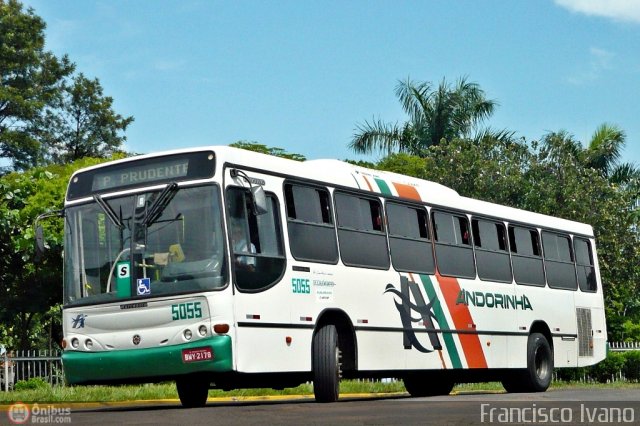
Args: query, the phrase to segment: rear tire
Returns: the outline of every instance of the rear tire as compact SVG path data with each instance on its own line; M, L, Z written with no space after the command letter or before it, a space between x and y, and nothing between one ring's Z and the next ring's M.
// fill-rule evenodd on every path
M403 380L407 392L413 397L423 397L443 395L447 395L452 391L454 384L452 381L446 378L432 375L414 374L413 375L404 377Z
M554 366L553 353L549 344L545 336L540 333L533 333L528 337L527 348L527 368L522 370L515 371L508 377L503 378L502 383L506 391L511 393L528 392L543 392L547 390L551 383Z
M549 344L545 336L539 333L533 333L529 336L528 343L528 351L527 360L528 358L527 376L528 388L534 392L545 392L550 385L552 378L554 366L553 353Z
M176 380L176 386L180 401L185 408L193 408L205 406L208 398L209 381L196 376L185 376Z
M329 324L321 327L316 333L313 338L313 357L312 361L313 367L313 385L315 398L317 402L334 402L338 400L339 394L340 370L340 354L337 331L335 325Z

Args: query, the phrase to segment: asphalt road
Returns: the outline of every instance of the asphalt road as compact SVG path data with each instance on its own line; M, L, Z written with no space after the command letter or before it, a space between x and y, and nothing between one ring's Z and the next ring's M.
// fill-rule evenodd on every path
M476 393L424 398L411 398L407 396L345 398L334 404L319 404L309 398L278 400L209 402L205 408L183 409L176 401L153 401L141 403L126 403L104 406L84 406L70 408L70 413L57 411L65 408L50 409L44 404L38 407L37 414L32 406L29 423L108 425L143 425L147 424L160 425L339 425L447 425L532 423L551 424L640 424L640 389L572 389L568 390L554 390L539 394ZM0 413L0 424L7 424L7 413ZM47 416L48 421L34 418Z

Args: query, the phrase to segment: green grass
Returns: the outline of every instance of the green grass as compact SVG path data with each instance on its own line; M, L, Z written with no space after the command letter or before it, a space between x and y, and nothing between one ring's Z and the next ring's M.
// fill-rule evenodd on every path
M0 392L0 404L8 404L19 401L24 403L99 402L134 401L169 399L178 399L174 383L114 386L59 386L39 385L34 389L26 389L9 392ZM313 389L311 384L304 384L295 388L289 388L279 391L271 389L247 389L230 391L210 390L209 396L213 398L218 397L234 397L238 398L254 396L289 395L313 395ZM341 383L341 395L364 393L396 393L405 391L402 381L389 383L346 380ZM589 384L574 382L554 382L551 388L640 388L640 383L633 383L617 382L610 384ZM502 385L496 381L491 383L464 384L455 386L454 392L496 392L503 391Z

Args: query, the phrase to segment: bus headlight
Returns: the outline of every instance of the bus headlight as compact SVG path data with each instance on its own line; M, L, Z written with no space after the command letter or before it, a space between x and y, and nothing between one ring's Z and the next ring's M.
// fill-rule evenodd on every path
M87 350L91 350L93 345L93 343L91 339L87 339L85 342L85 347Z
M71 341L71 345L74 349L78 349L79 345L79 340L76 338L72 338Z
M202 337L206 336L207 332L207 327L205 325L201 325L198 329L198 332Z
M184 338L187 340L191 340L192 336L192 334L191 330L187 329L185 329L183 333Z

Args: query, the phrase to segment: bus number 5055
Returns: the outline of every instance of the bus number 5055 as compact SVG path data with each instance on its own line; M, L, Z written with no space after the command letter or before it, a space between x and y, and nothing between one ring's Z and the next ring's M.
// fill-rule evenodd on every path
M175 304L171 306L172 314L172 319L175 320L191 319L196 318L201 318L202 316L201 302L189 302L187 303Z

